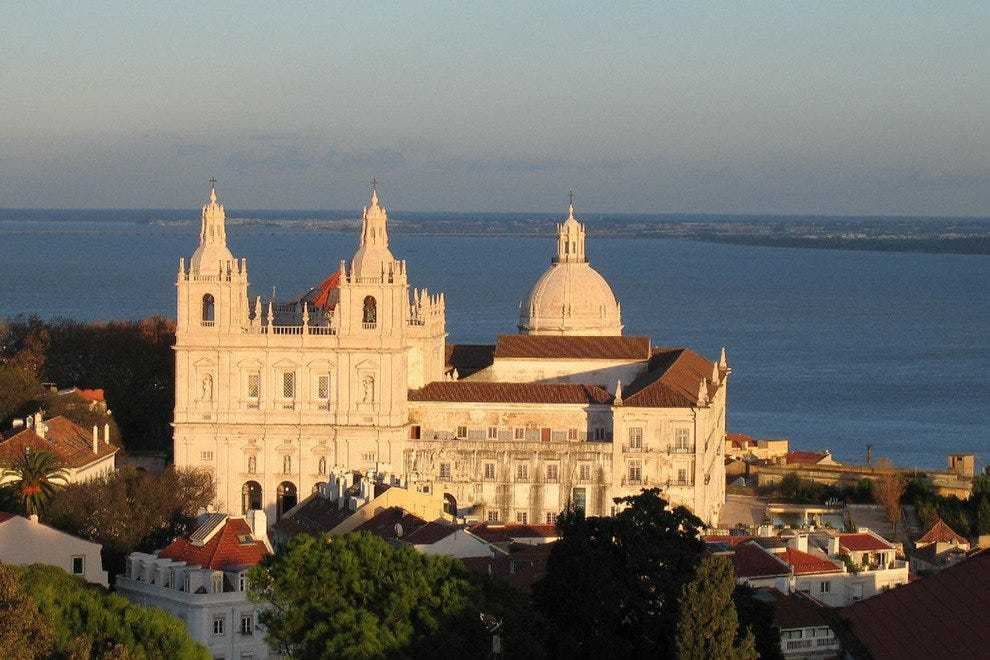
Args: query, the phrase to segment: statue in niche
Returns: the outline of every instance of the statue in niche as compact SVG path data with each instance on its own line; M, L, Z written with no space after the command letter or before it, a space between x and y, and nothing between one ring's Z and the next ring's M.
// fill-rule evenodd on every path
M213 400L213 378L211 374L206 374L202 381L201 401L210 402Z
M248 459L248 473L253 474L256 472L256 457L252 455Z
M326 475L326 457L320 457L318 465L318 474L322 475Z
M375 394L374 388L375 388L374 378L371 376L365 376L362 380L362 390L363 388L362 399L362 403L373 403Z

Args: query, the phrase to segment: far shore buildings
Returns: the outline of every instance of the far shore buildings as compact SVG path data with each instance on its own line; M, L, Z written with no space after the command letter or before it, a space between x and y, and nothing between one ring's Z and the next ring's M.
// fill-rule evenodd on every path
M358 248L350 261L340 260L317 286L299 297L283 300L250 296L247 259L235 257L226 244L225 211L213 189L202 211L199 246L188 262L180 258L177 276L176 387L174 453L176 466L208 468L215 477L222 506L232 516L263 507L273 523L337 474L377 475L415 491L442 496L448 512L469 521L551 524L562 509L572 505L596 516L613 513L613 499L657 486L674 505L686 505L706 522L714 523L723 504L726 391L730 371L724 353L714 362L688 349L654 345L649 337L622 335L621 308L606 280L587 261L585 228L571 209L557 228L555 257L520 307L519 334L500 336L490 345L454 345L446 343L445 295L410 287L410 267L390 251L386 211L374 189L363 215Z

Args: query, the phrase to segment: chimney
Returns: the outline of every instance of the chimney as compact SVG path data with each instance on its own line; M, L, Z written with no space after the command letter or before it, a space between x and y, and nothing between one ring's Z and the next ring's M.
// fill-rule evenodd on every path
M30 514L29 519L32 523L38 523L39 519L37 514Z
M25 418L25 424L28 429L29 429L33 428L34 424L33 423L34 421L32 416L29 416Z
M788 540L788 546L796 550L803 552L808 552L808 536L805 534L798 534Z
M12 420L12 429L16 429L23 428L26 422L22 419L18 418Z
M246 519L251 529L252 534L256 539L264 542L269 549L272 547L267 535L267 520L265 512L260 509L251 509L246 514Z
M110 427L109 423L105 423L104 428L104 440L105 444L110 445Z
M95 425L93 428L92 450L94 454L98 454L99 450L98 429Z

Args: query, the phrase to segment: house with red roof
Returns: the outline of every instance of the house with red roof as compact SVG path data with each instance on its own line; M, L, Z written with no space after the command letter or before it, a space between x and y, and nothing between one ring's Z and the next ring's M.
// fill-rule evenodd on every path
M127 557L124 574L116 577L115 590L133 602L166 610L183 620L193 638L207 646L214 658L268 658L272 655L258 626L258 613L265 606L249 600L247 590L247 572L272 551L267 538L265 515L261 510L251 510L246 517L232 517L222 513L205 514L191 534L176 539L154 554L135 552Z
M109 423L100 428L94 425L91 433L66 417L60 415L46 420L39 412L22 420L15 420L14 427L5 434L0 435L0 463L9 465L17 461L27 452L47 452L54 455L66 470L66 481L70 483L82 481L99 476L115 469L115 462L119 447L112 441Z
M971 549L970 542L946 524L941 518L937 517L935 521L924 534L915 541L913 551L910 556L912 571L916 574L937 571L958 562L966 557Z
M26 517L0 511L0 563L16 565L44 564L58 567L91 583L108 587L108 574L103 568L101 554L102 546L66 533L39 522L37 515Z

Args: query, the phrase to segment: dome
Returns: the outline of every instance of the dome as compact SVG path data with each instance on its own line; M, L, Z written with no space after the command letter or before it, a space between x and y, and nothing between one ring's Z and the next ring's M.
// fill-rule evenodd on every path
M364 210L362 218L362 230L359 247L352 260L352 267L354 274L358 277L379 277L390 269L395 259L388 247L387 220L387 212L379 203L376 190L373 185L370 203Z
M221 268L221 263L231 262L234 258L226 244L225 223L225 213L223 205L218 202L215 188L211 187L209 204L202 206L200 244L192 255L190 262L190 269L196 273L211 273L215 275Z
M605 278L589 265L585 257L585 228L574 218L572 205L567 220L558 226L557 254L548 270L538 279L526 301L521 304L519 328L522 333L537 335L586 335L609 336L621 335L622 330L620 306Z

